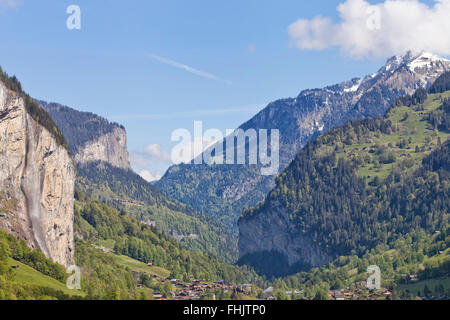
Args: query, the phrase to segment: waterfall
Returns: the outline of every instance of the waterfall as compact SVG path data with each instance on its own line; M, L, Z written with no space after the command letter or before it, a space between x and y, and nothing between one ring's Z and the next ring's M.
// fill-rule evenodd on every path
M22 189L26 198L27 210L30 219L34 237L41 251L48 257L50 256L46 245L44 233L42 225L43 221L42 212L40 201L41 197L41 182L36 154L36 150L34 130L30 117L27 113L26 118L27 125L26 126L27 133L26 160L24 176L22 183Z

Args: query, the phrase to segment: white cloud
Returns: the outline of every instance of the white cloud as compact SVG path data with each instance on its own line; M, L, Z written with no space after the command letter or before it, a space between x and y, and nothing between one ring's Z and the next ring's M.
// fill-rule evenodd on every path
M148 144L143 150L137 151L130 151L130 160L133 167L140 169L148 168L154 165L163 164L170 164L170 159L171 161L170 155L168 151L163 149L160 144Z
M153 160L162 161L170 161L170 155L167 151L162 149L161 145L157 144L149 144L151 145L147 145L144 149L144 153L148 156Z
M177 68L182 69L188 72L204 78L226 83L227 84L232 84L232 82L228 80L226 80L212 74L202 71L181 63L171 60L167 58L152 54L150 54L149 57L160 62Z
M430 6L418 0L389 0L373 5L364 0L346 0L337 7L341 21L335 24L331 18L318 16L310 20L300 19L289 26L288 31L292 44L302 50L321 50L331 47L339 47L343 53L354 58L379 58L399 54L403 54L410 50L417 51L428 51L442 55L450 55L450 4L450 0L435 0L434 4Z
M151 173L150 171L146 170L142 170L139 174L140 176L148 182L152 182L161 179L162 175L158 173Z
M133 167L137 167L141 168L146 167L150 165L150 161L147 159L146 158L142 152L131 151L130 154L130 160Z

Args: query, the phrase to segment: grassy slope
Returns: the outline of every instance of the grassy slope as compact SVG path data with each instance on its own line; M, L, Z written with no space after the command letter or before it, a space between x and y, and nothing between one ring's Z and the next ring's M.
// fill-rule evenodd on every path
M442 94L430 94L424 104L424 110L420 111L416 111L411 108L405 107L400 107L392 109L389 114L387 119L391 120L393 124L397 125L399 130L388 135L386 134L377 135L370 137L371 142L361 143L354 143L350 146L346 146L345 151L337 154L338 159L347 157L350 152L357 156L365 157L369 156L373 159L377 158L372 154L369 151L373 145L385 145L388 149L388 151L394 154L396 158L396 162L391 164L385 164L375 165L374 163L364 164L358 168L358 176L363 177L368 177L368 182L372 181L377 176L382 180L386 178L395 163L405 159L411 159L414 164L409 170L416 170L421 164L422 159L433 151L437 146L438 136L443 143L449 137L448 133L441 131L434 131L430 124L426 119L424 115L433 111L442 105L440 97L445 98L450 98L450 91ZM407 140L411 137L411 143L401 149L397 144L403 140ZM423 152L415 152L416 146L421 147L427 145ZM409 115L407 119L403 121L405 113Z
M146 273L150 276L155 275L162 279L167 279L170 275L171 272L161 267L155 266L149 267L144 263L134 259L127 256L122 255L110 254L118 263L124 266L129 268L133 271L141 273Z
M20 267L16 270L16 274L14 280L19 283L23 283L36 285L44 287L47 287L61 291L68 295L80 297L84 297L86 294L80 291L68 289L65 284L55 279L45 275L27 265L26 265L11 258L9 258L7 262L11 265L17 265Z
M450 288L450 278L446 277L439 279L432 279L421 281L415 283L400 285L396 288L400 292L404 292L408 291L418 296L423 296L425 287L426 285L431 291L436 292L435 287L438 286L442 285L447 292Z

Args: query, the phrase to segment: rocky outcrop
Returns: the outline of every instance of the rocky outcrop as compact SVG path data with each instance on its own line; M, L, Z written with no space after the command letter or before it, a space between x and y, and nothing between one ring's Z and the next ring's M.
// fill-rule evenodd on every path
M116 126L112 132L108 133L97 138L96 140L87 142L82 146L78 150L74 156L74 160L78 163L83 164L99 161L106 162L116 167L124 169L130 169L129 155L127 149L127 138L125 130Z
M73 156L77 164L83 164L100 161L105 162L122 169L131 169L127 147L127 135L124 127L116 123L112 123L105 119L95 114L88 112L83 112L55 103L48 103L44 101L37 102L48 112L63 134L67 141Z
M300 263L313 267L321 266L333 260L334 259L317 246L313 241L296 230L290 220L287 212L279 205L274 205L267 213L258 215L249 219L239 219L239 255L242 260L248 255L262 253L277 252L286 258L288 264L292 265Z
M7 89L5 85L0 82L0 227L15 236L24 239L30 247L40 249L46 256L59 263L66 266L73 262L74 252L74 236L73 232L75 167L69 152L62 145L58 144L53 135L45 128L34 120L27 111L22 96Z

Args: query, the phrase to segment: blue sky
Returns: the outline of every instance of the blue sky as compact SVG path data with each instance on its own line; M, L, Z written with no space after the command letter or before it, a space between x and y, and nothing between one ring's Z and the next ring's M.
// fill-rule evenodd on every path
M318 15L329 17L334 21L340 20L335 7L345 0L309 1L290 0L278 1L254 0L229 0L225 1L195 0L188 1L176 0L157 1L145 0L114 1L109 0L0 0L0 21L1 37L0 64L9 74L16 74L29 94L39 99L58 102L80 110L93 112L124 125L127 129L129 150L133 155L133 166L139 172L145 169L154 174L162 174L170 163L152 153L153 158L138 159L148 145L161 145L151 150L168 150L175 144L170 141L171 132L178 128L193 129L193 120L202 120L204 128L216 128L223 130L236 127L249 118L269 102L280 98L296 96L302 89L320 87L374 72L385 62L385 56L351 58L337 47L330 46L320 50L300 50L293 45L288 32L288 27L299 18L312 19ZM66 8L73 3L81 8L81 30L66 29Z

